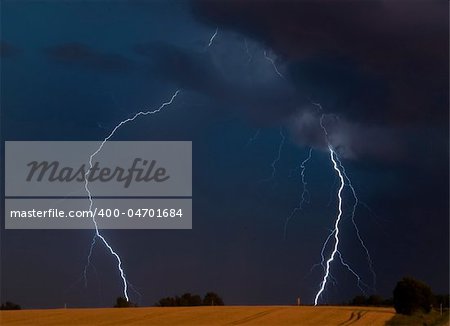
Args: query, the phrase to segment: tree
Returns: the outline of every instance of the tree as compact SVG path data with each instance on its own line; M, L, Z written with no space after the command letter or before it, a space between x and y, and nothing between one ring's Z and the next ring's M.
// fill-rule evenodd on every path
M166 297L161 299L160 299L156 305L162 307L170 307L177 306L177 302L176 298L170 297Z
M8 301L7 301L3 304L1 304L0 309L1 310L20 310L21 308L21 306L12 302Z
M200 296L195 294L193 295L190 293L186 293L181 296L179 306L200 306L202 303L201 297Z
M203 301L203 305L223 306L224 304L224 303L221 297L219 297L219 295L213 292L208 292L204 297Z
M133 303L128 301L124 298L122 297L118 297L116 300L116 304L113 306L116 308L124 308L133 307L137 307L137 305Z
M420 310L430 313L433 300L433 295L431 289L427 285L422 282L409 277L405 277L400 281L398 282L395 288L393 293L394 297L393 296L394 305L396 312L401 314L410 315Z

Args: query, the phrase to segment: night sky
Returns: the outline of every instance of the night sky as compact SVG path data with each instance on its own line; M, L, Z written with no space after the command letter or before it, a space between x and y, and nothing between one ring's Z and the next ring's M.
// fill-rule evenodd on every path
M178 89L182 89L174 104L157 115L141 118L119 130L113 140L191 140L193 145L193 230L104 230L104 234L122 258L127 277L141 295L130 290L131 300L142 305L153 305L159 298L189 292L201 294L213 290L222 296L226 304L294 304L299 295L304 303L312 303L323 275L321 267L311 267L320 262L321 246L333 227L337 209L336 192L338 185L318 121L323 112L331 140L363 204L358 207L356 220L372 257L377 278L373 292L389 298L398 279L409 275L425 281L436 293L449 293L449 184L448 1L370 1L222 1L218 2L8 1L1 1L1 116L2 140L102 140L117 123L143 109L156 108ZM123 290L113 257L100 244L95 249L86 288L82 278L93 230L5 230L2 222L1 301L13 301L26 308L111 306ZM365 282L372 286L372 276L350 220L351 194L346 189L340 251ZM336 283L328 287L320 302L340 303L360 294L355 277L337 262L331 267ZM305 173L311 200L289 223L286 238L283 233L285 219L298 204L302 189L298 166L314 148ZM282 135L286 138L272 179L272 163L277 157ZM209 42L217 27L218 32L210 47Z

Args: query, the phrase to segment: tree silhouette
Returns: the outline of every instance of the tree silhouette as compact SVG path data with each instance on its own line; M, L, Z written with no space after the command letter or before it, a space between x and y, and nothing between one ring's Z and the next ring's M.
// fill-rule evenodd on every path
M7 301L3 304L1 304L0 309L1 310L20 310L21 308L21 306L12 302L8 301Z
M203 305L224 306L224 303L221 297L217 296L219 295L213 292L208 292L204 297L203 301Z
M393 292L394 296L394 306L397 313L408 315L411 315L416 312L422 310L428 314L431 310L432 303L434 298L431 289L427 285L422 282L409 277L405 277L400 281L398 282Z
M181 296L179 306L200 306L202 303L201 297L198 295L193 295L190 293L186 293Z

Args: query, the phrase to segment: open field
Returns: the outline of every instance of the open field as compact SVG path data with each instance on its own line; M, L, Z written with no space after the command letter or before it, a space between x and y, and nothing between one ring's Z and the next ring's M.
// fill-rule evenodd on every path
M213 307L178 307L122 308L72 309L27 310L15 311L0 311L0 325L31 325L35 326L70 325L280 325L318 325L323 326L334 325L345 326L350 325L354 326L383 325L394 316L394 310L390 308L356 307L336 307L330 306L316 307L304 306L300 307L292 306L217 306Z
M437 310L433 310L428 314L421 313L417 313L411 316L397 315L388 322L386 326L401 326L405 325L412 326L449 326L449 311L445 309L442 315Z

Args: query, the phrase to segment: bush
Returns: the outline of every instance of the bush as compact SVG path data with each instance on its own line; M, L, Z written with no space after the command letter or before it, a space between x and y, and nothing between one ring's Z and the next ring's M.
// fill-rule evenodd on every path
M7 301L3 304L1 304L0 309L1 310L21 310L21 306L12 302Z
M417 312L422 310L423 312L428 313L431 311L432 303L434 298L431 289L425 284L417 280L408 277L404 277L401 281L398 282L395 288L393 293L394 297L394 305L396 312L402 314L407 315L411 315Z

